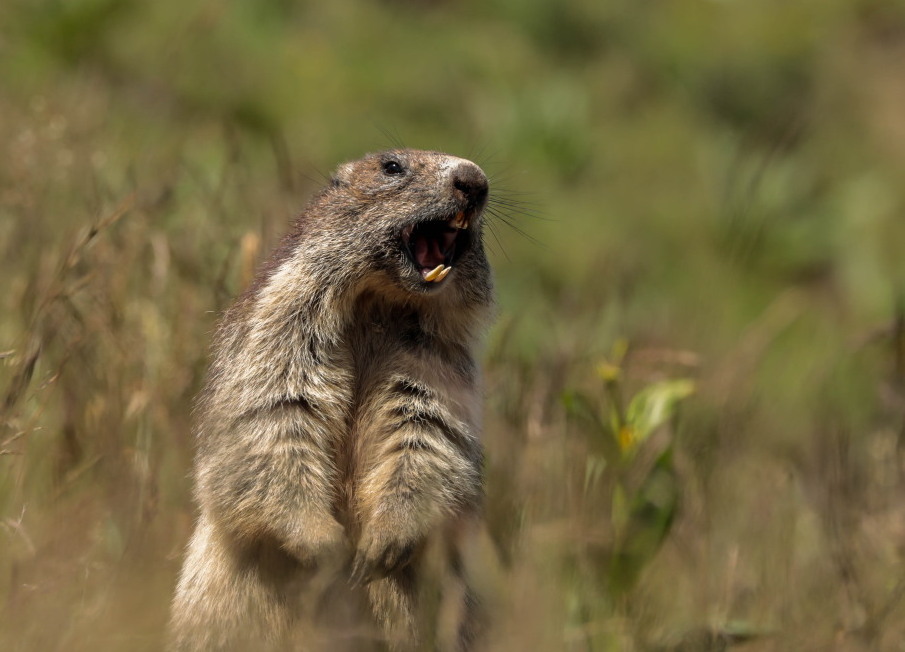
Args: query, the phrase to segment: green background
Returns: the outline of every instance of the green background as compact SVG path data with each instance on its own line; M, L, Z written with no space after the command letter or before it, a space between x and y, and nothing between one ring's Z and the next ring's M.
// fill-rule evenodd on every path
M610 0L408 0L313 2L282 0L5 0L0 7L0 567L0 648L7 650L158 650L176 572L190 528L191 403L203 377L208 341L218 313L240 291L255 265L339 162L399 144L468 156L485 168L507 222L495 217L489 246L498 286L499 316L486 344L487 531L475 551L492 616L493 650L714 650L738 630L755 635L750 650L901 650L905 634L905 485L902 478L905 437L905 4L892 0ZM673 455L669 532L639 562L638 579L616 592L610 567L621 499L606 480L587 482L598 437L563 399L577 392L606 414L614 409L597 367L615 361L626 398L664 379L691 378L697 388L658 436Z

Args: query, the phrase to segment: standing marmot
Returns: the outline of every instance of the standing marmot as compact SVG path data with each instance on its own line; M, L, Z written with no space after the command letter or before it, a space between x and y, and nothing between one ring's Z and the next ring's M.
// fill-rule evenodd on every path
M364 595L392 648L468 647L470 596L462 581L458 550L462 531L476 515L481 495L481 467L479 374L472 352L492 305L491 275L482 244L482 215L489 187L482 169L469 161L434 152L395 149L340 166L328 186L313 199L251 286L225 314L214 341L212 366L199 405L195 495L201 510L174 598L170 643L177 650L263 649L316 646L315 635L291 624L332 593L334 613ZM328 588L313 595L314 585Z

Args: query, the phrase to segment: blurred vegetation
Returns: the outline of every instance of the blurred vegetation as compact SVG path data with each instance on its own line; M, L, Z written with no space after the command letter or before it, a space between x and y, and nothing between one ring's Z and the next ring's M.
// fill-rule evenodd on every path
M158 650L173 583L190 527L191 401L201 381L215 317L247 282L252 269L336 163L397 143L473 157L491 174L493 193L516 206L507 217L530 238L497 221L491 245L501 313L486 348L487 542L475 549L492 613L493 650L902 650L905 637L905 123L905 5L895 0L671 0L407 0L315 2L284 0L5 0L0 6L0 318L0 644L3 650Z

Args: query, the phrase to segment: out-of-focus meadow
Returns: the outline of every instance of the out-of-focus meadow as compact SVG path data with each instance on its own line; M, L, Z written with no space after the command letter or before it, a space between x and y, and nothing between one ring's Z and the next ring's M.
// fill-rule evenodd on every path
M489 245L497 277L500 315L486 345L487 535L471 553L491 616L493 650L904 650L905 630L905 5L894 0L671 1L419 0L296 2L289 0L5 0L0 6L0 632L2 650L152 650L160 648L172 588L190 526L191 405L204 373L209 336L217 318L285 227L338 162L396 144L454 152L483 164L512 228L496 217Z

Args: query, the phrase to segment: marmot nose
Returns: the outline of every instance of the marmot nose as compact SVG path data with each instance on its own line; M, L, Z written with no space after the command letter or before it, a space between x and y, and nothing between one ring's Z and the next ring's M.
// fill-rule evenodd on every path
M453 186L457 194L466 200L470 206L476 206L481 204L486 199L488 192L488 181L482 170L476 165L469 163L462 163L452 171L452 178Z

